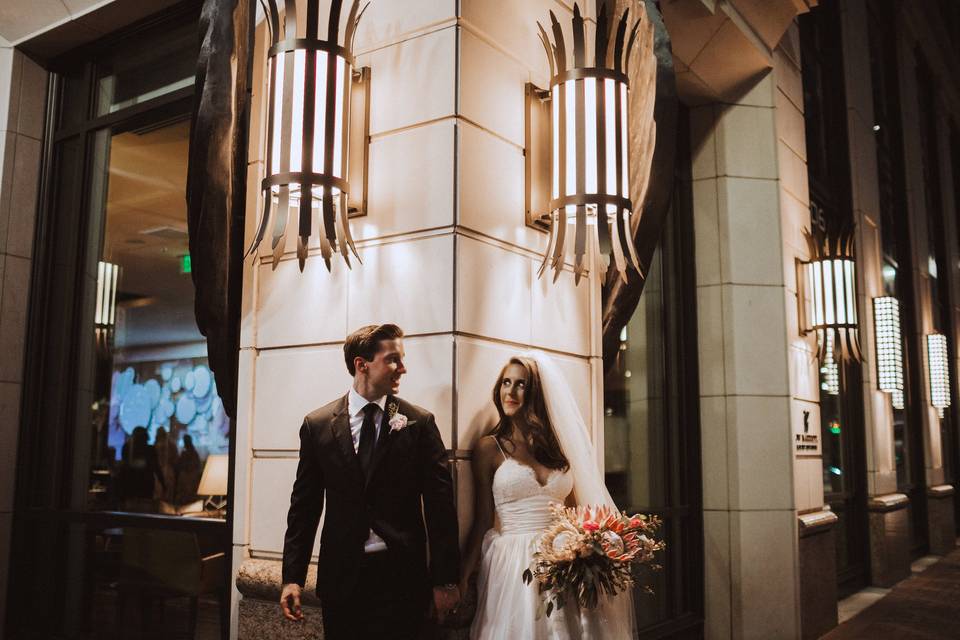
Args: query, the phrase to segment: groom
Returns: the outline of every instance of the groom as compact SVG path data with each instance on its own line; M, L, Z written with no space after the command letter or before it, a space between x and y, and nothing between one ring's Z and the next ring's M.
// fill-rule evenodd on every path
M404 368L403 330L392 324L364 326L348 336L343 347L347 369L355 380L347 394L307 415L300 430L300 460L292 492L284 544L281 607L286 619L302 620L300 598L318 525L326 500L326 512L319 553L317 591L321 604L325 639L330 640L362 638L416 638L423 630L431 601L441 620L458 602L459 555L458 528L451 478L445 463L446 451L432 414L395 396ZM427 536L429 540L429 566L427 560Z

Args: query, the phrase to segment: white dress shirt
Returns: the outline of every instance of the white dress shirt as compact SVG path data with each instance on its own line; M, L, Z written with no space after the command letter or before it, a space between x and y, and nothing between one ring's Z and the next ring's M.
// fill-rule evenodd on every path
M381 423L386 401L386 395L374 400L369 400L360 395L356 390L351 387L348 394L348 403L349 421L354 450L358 451L364 416L364 409L371 401L380 408L375 412L374 421L377 432L377 442L381 435L382 427ZM371 529L368 538L364 544L364 552L369 553L387 550L386 542Z

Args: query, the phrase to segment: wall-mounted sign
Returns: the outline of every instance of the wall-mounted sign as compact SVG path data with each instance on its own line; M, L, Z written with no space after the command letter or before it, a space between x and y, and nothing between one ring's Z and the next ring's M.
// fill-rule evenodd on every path
M791 419L793 429L794 449L796 455L820 455L820 422L819 409L817 404L794 400L792 404Z

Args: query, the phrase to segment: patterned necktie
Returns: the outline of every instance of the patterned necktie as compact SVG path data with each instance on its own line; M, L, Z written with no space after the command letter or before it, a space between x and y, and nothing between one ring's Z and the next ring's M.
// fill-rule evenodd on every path
M363 408L364 417L361 429L358 450L358 454L361 467L365 477L368 476L370 467L372 463L376 440L376 431L375 416L379 408L377 404L373 403L369 403Z

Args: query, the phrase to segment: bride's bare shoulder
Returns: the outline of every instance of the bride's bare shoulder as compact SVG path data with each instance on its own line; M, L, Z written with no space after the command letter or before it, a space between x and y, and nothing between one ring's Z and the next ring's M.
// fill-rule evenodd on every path
M475 465L489 469L495 469L502 458L500 447L494 436L484 436L479 439L475 445L473 451L473 459Z

